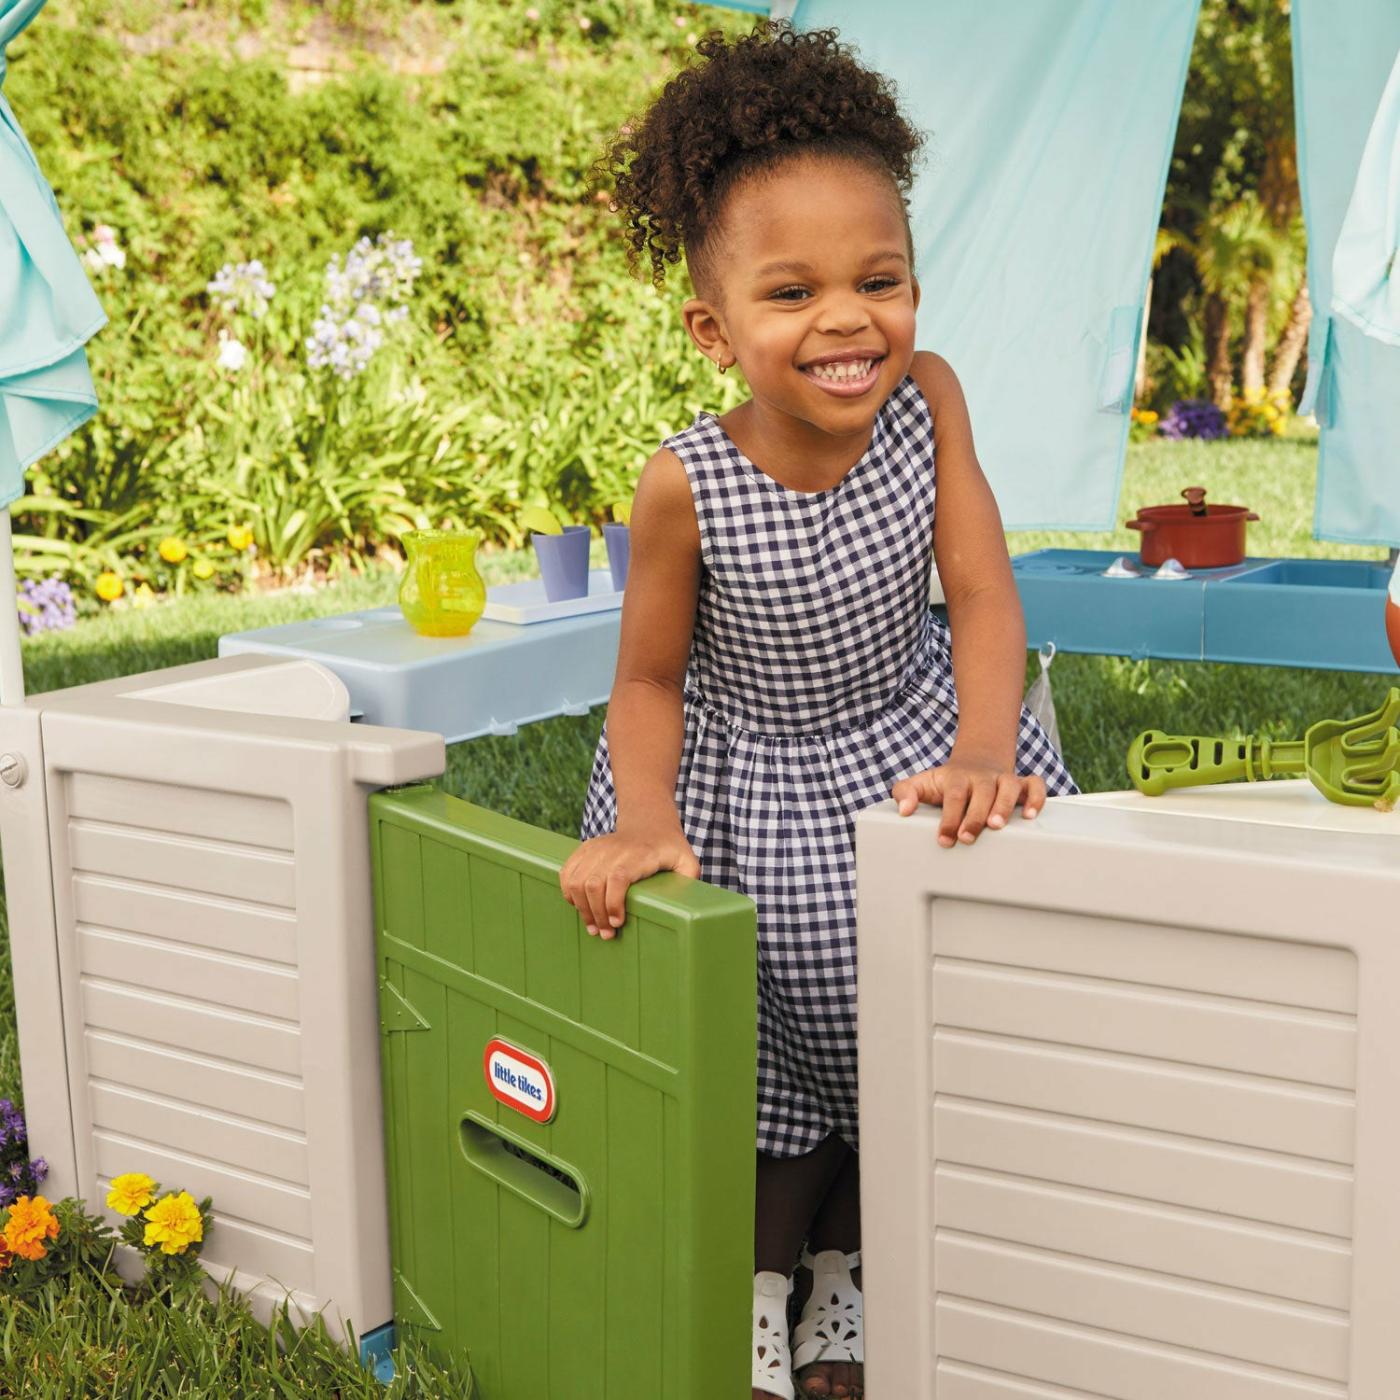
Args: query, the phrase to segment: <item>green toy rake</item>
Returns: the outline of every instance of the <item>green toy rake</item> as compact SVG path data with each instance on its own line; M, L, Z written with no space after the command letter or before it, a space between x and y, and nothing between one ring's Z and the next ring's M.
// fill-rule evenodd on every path
M1400 689L1392 687L1384 704L1376 711L1352 720L1321 720L1310 727L1301 741L1277 742L1253 736L1237 739L1167 735L1154 730L1142 733L1131 745L1126 763L1133 786L1146 795L1157 796L1171 788L1304 775L1332 802L1392 810L1400 796Z

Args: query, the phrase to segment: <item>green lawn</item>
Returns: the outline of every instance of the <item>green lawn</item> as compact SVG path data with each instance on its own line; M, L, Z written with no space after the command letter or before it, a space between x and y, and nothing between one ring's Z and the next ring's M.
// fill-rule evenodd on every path
M158 1306L130 1307L88 1282L34 1304L0 1307L0 1395L266 1396L354 1396L380 1393L347 1358L313 1333L283 1355L233 1302L224 1300L195 1318ZM1294 735L1316 717L1371 709L1393 677L1063 655L1052 670L1066 760L1086 791L1123 787L1123 756L1132 737L1146 726L1187 733L1262 731L1273 736ZM382 574L334 583L313 591L240 599L187 599L141 611L114 613L25 644L25 667L31 693L213 656L222 633L309 616L379 605L393 599L398 580ZM1264 518L1251 528L1251 553L1378 558L1383 551L1318 545L1309 538L1316 454L1312 443L1285 443L1147 444L1130 449L1119 520L1129 518L1136 506L1172 501L1185 484L1204 484L1214 500L1247 503ZM497 810L568 834L574 831L603 709L528 727L511 738L490 738L452 747L444 787ZM8 961L0 958L0 1093L18 1097L19 1077ZM1137 537L1121 528L1115 535L1019 534L1008 537L1013 553L1055 544L1136 550ZM461 1395L464 1386L439 1372L409 1368L389 1396ZM500 553L483 557L488 582L518 576L529 569L528 556Z

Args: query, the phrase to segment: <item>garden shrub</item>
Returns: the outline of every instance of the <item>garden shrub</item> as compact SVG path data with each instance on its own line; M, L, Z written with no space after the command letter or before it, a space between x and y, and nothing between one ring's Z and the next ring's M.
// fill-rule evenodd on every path
M55 0L12 49L7 89L81 250L94 247L104 224L125 256L123 266L94 259L91 275L111 322L88 346L101 404L97 419L38 464L17 517L18 569L29 578L65 577L88 607L98 575L116 571L130 587L238 587L247 571L217 553L230 528L252 527L260 566L281 576L375 556L406 528L433 523L480 528L492 539L514 542L519 505L550 501L578 520L602 520L663 436L684 426L701 406L721 409L743 397L735 376L713 383L678 331L684 276L662 294L630 277L607 203L590 186L589 171L613 130L688 53L687 36L711 24L746 27L749 18L660 0L598 0L585 6L490 4L439 8L446 64L438 75L402 77L366 61L340 79L294 93L275 53L240 61L206 43L133 52L113 29L121 16L74 0ZM389 231L411 241L423 264L402 338L335 394L305 362L329 260ZM259 259L277 288L274 310L239 371L220 369L221 332L239 334L205 289L222 265ZM202 581L159 560L157 544L172 536L221 566Z

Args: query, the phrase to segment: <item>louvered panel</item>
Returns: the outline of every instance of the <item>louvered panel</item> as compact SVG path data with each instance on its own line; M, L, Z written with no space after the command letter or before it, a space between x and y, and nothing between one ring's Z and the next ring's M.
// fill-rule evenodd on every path
M84 1020L89 1026L221 1058L234 1058L253 1066L293 1075L301 1072L300 1035L294 1024L151 993L142 989L84 977L81 984Z
M69 857L74 871L108 875L202 893L240 898L284 908L295 906L295 863L290 855L261 848L70 818L68 825Z
M1157 988L1218 995L1315 1010L1354 1014L1357 1004L1354 958L1338 949L1145 924L1123 919L1086 917L1043 910L1026 911L990 904L940 902L940 925L934 932L936 957L971 960L1020 970L1070 973Z
M934 1134L940 1161L998 1170L1101 1191L1118 1196L1130 1196L1333 1236L1348 1236L1351 1230L1353 1175L1349 1168L1307 1159L1206 1142L1160 1133L938 1096L934 1111Z
M168 941L159 941L82 926L77 929L82 972L106 980L127 981L155 991L293 1021L298 1017L298 981L294 970L243 957L207 951Z
M940 1091L991 1102L1174 1132L1204 1139L1349 1163L1354 1149L1354 1102L1350 1094L1204 1068L1179 1067L1148 1059L1034 1043L1026 1043L941 1028L934 1035L935 1078Z
M1158 1058L1346 1089L1354 1088L1355 1026L1349 1017L1221 997L976 964L952 963L940 958L935 961L934 998L939 1025Z
M227 951L293 966L296 960L295 921L292 912L230 898L216 898L206 893L193 894L160 886L143 885L117 878L80 874L73 878L74 915L77 923L175 940L219 951Z
M1165 1346L1099 1329L1082 1327L944 1296L936 1304L936 1322L940 1357L992 1368L1014 1366L1018 1374L1087 1393L1095 1400L1348 1400L1346 1385L1275 1368Z
M967 1366L944 1361L936 1367L937 1391L940 1400L1103 1400L1084 1391L1033 1381L984 1368Z
M1115 1400L1298 1400L1345 1396L1351 1345L1353 1179L1357 1042L1355 960L1347 951L1031 912L1014 918L989 906L944 903L931 919L935 1165L931 1184L938 1400L1062 1400L1059 1392Z
M242 1219L263 1222L267 1228L307 1241L311 1239L312 1217L308 1190L250 1170L235 1169L194 1153L185 1153L129 1135L98 1129L92 1133L98 1175L108 1180L125 1172L141 1170L168 1186L180 1186L198 1198L209 1194L221 1208Z
M65 775L66 807L71 817L287 851L293 844L291 804L276 799L121 778L85 772L71 772Z
M1337 1381L1346 1379L1349 1331L1345 1314L1121 1267L958 1235L940 1229L936 1234L935 1263L940 1293L1161 1343Z
M85 1039L88 1072L91 1077L148 1092L204 1104L211 1109L243 1117L256 1118L281 1128L304 1131L306 1125L304 1095L300 1081L290 1076L255 1070L249 1066L88 1028Z
M217 1209L217 1197L213 1223L201 1260L237 1270L239 1275L258 1274L275 1281L278 1287L295 1290L310 1290L315 1288L314 1252L306 1241L234 1218Z
M1184 1210L1151 1202L944 1165L934 1175L939 1219L944 1228L1138 1268L1344 1310L1350 1302L1351 1247L1331 1237L1269 1227L1207 1211Z
M308 1185L306 1143L303 1134L209 1110L199 1105L143 1093L101 1081L89 1083L89 1103L93 1127L133 1136L180 1152L211 1156L231 1166L257 1172L294 1185Z

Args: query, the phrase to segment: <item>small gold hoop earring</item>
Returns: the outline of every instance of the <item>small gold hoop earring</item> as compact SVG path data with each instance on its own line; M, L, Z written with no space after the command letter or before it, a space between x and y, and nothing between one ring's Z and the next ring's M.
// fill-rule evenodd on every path
M723 362L717 360L716 363L720 374L722 375L726 373L727 367Z

